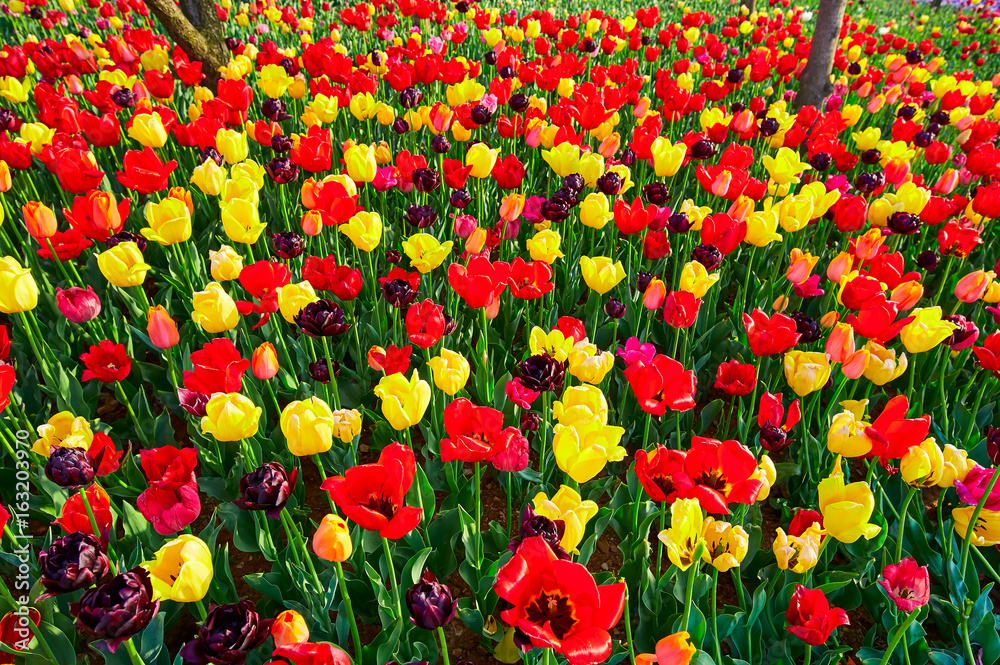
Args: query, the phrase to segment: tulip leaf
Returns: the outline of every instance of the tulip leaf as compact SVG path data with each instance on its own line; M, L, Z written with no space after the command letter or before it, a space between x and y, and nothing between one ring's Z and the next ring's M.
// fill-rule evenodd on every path
M53 664L42 651L37 639L33 640L35 647L28 653L32 654L25 658L26 665L34 665L34 663L49 665L74 665L77 659L74 647L67 634L50 623L43 621L37 628L43 635L55 658L55 663Z
M426 560L434 549L430 547L426 547L410 558L404 566L401 575L401 584L405 586L410 586L417 583L423 573Z
M724 407L724 403L722 399L716 399L705 406L700 413L699 420L700 425L699 430L703 434L707 432L710 426L722 411Z
M164 647L163 639L164 637L164 612L159 612L150 622L144 630L142 631L138 646L138 650L143 662L148 664L155 663Z

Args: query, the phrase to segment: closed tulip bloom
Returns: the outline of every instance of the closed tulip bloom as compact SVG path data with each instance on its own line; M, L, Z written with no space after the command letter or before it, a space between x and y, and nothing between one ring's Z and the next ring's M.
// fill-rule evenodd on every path
M697 261L690 261L683 266L680 278L679 289L690 293L697 299L703 298L710 288L716 284L720 278L719 274L715 273L709 274L703 265Z
M425 233L418 233L403 241L402 246L404 252L410 260L412 267L424 274L431 272L442 264L444 260L450 256L453 245L453 241L440 242L432 235Z
M601 390L595 386L574 386L566 389L561 399L554 402L552 408L553 417L562 425L576 427L582 427L589 424L596 423L603 425L608 423L609 407L606 398Z
M256 378L262 380L268 380L274 377L277 373L279 369L278 357L274 346L269 342L265 342L256 348L252 355L251 364L252 370Z
M470 364L461 354L448 349L442 348L438 356L432 357L428 363L432 373L437 388L452 397L465 387L470 375Z
M800 536L788 535L780 528L776 529L776 537L772 547L778 566L781 570L789 570L797 574L801 574L809 571L816 565L823 534L819 524L813 523Z
M916 318L900 330L900 338L909 353L919 353L931 350L950 337L959 326L951 322L943 320L941 307L915 308L910 315Z
M57 231L57 220L51 208L39 202L30 201L21 207L26 228L29 234L37 240L42 241L55 235Z
M850 458L864 456L871 452L873 444L865 432L871 423L863 422L866 399L859 402L844 402L840 404L851 407L833 417L827 436L827 448L835 454Z
M207 159L193 169L189 183L198 187L201 192L209 196L217 196L221 193L223 186L227 179L226 169L220 166L212 159Z
M378 213L361 211L350 218L348 222L339 226L340 232L349 237L357 248L369 253L379 246L382 238L383 228L382 220Z
M56 302L61 313L69 320L75 323L80 324L90 321L97 317L101 311L102 305L98 295L89 285L85 288L73 287L66 289L56 288Z
M815 256L808 252L802 252L798 247L791 250L790 259L790 265L786 272L786 278L794 284L801 284L809 278L815 265L819 261L819 257Z
M247 158L249 149L246 133L228 129L219 129L216 135L216 147L218 151L225 159L228 164L233 165L243 161Z
M784 369L786 380L800 398L822 389L826 385L831 373L831 365L825 353L819 352L808 352L793 350L787 352L784 357Z
M328 451L332 446L335 425L333 412L325 401L318 397L314 396L302 401L294 401L285 406L280 417L280 426L290 452L297 456L307 456Z
M157 305L148 309L147 316L147 332L151 342L159 349L169 349L178 344L180 340L176 324L167 311L163 306Z
M839 459L832 475L819 482L818 489L819 496L818 501L820 510L823 516L823 525L828 535L843 543L853 543L863 536L867 541L878 535L881 529L878 525L869 523L875 504L874 497L868 485L862 481L846 484Z
M583 538L587 523L598 514L598 505L593 501L582 499L579 493L566 485L562 485L556 493L550 498L543 492L537 493L533 499L533 505L536 513L551 520L561 520L564 524L564 532L559 544L568 552L578 553L577 548Z
M956 482L963 482L971 469L974 463L969 460L967 451L960 449L950 444L946 444L943 449L943 470L941 476L938 481L938 485L943 488L954 487Z
M993 271L977 270L961 278L956 285L954 293L959 300L966 303L971 303L975 302L984 296L995 279L995 275Z
M148 227L140 230L143 236L164 246L172 245L189 239L192 232L192 221L190 212L185 203L178 199L168 197L157 203L151 203L146 206L145 215Z
M911 447L901 459L899 467L902 478L907 484L917 487L928 487L939 484L944 472L944 457L943 452L938 446L934 438L927 438L921 444Z
M295 323L295 317L307 304L318 301L319 297L309 282L304 282L287 284L279 289L278 294L279 311L284 319L289 323Z
M477 143L469 148L466 154L465 161L465 165L472 167L470 175L478 179L484 179L490 177L498 158L498 151L489 147L484 143Z
M567 142L555 146L550 150L542 150L542 157L556 175L563 177L578 172L580 159L580 146Z
M705 518L703 525L703 534L706 544L702 557L703 562L710 564L720 572L726 572L740 565L748 552L749 536L741 526L715 519L709 516Z
M304 618L296 610L285 610L278 615L271 627L271 634L274 640L275 648L279 649L288 645L302 644L309 640L309 630Z
M552 447L558 467L578 483L585 483L597 476L610 461L621 461L626 455L626 450L619 444L625 432L623 428L594 422L572 426L556 425L553 429L553 438Z
M377 172L377 163L375 155L375 147L372 145L355 145L346 152L345 159L348 175L356 182L361 183L374 182Z
M876 385L881 386L894 380L903 374L908 366L908 360L905 353L900 353L897 359L896 349L889 349L874 341L869 341L864 348L869 352L870 356L867 366L862 375Z
M596 385L601 383L614 366L614 357L611 353L600 351L596 345L585 340L575 344L568 358L568 370L570 374L582 382Z
M192 320L206 332L213 334L224 332L233 329L239 323L239 313L235 302L219 283L210 282L204 291L195 292L192 297Z
M778 226L779 220L777 213L773 210L753 212L747 219L747 233L744 241L756 247L765 247L774 241L781 242L784 237L776 232Z
M415 369L410 379L406 378L404 374L398 373L383 377L375 388L374 393L382 402L381 411L391 426L397 430L403 430L419 423L423 416L429 404L431 395L429 384L420 378Z
M21 266L14 257L1 257L0 262L0 312L7 314L13 314L32 310L36 307L38 299L38 288L30 270Z
M587 195L580 205L580 220L582 224L590 228L601 230L614 217L609 200L606 195L600 192L594 192Z
M603 295L611 290L627 276L620 261L612 262L611 258L601 256L595 257L581 256L580 261L581 273L587 286L599 294Z
M354 551L349 528L344 519L337 515L328 514L321 521L312 539L312 547L317 556L324 560L334 562L343 562L349 559Z
M140 564L150 575L156 599L188 603L202 600L206 595L214 575L212 553L205 542L193 535L185 534L164 544L154 555L155 559Z
M150 148L161 148L167 143L168 135L159 112L137 114L133 117L127 132L130 137L145 147Z
M101 272L110 284L122 288L134 286L139 286L144 282L146 274L151 266L145 262L142 253L135 242L127 241L116 245L98 255L97 260Z
M257 85L264 94L271 99L277 99L283 96L286 92L294 79L290 77L284 67L277 64L267 64L257 74Z
M670 562L684 572L693 565L698 554L698 548L706 545L703 533L704 517L703 512L697 499L680 499L671 504L671 526L658 534L659 540L665 544Z
M266 228L266 224L260 222L258 208L256 203L243 199L234 199L221 205L221 216L224 230L228 238L232 241L251 245L255 243Z
M209 252L210 268L212 279L218 282L230 281L238 278L243 268L243 257L236 252L233 248L228 245L224 245L218 250L212 250Z
M201 419L201 430L203 434L212 434L216 440L224 442L229 441L237 441L254 436L257 432L262 409L254 404L252 400L238 393L218 393L210 398L206 406L206 416Z
M547 229L538 232L531 238L526 241L526 246L533 261L542 261L551 265L559 258L563 258L564 254L560 249L561 245L561 238L560 233L551 229Z
M663 137L657 137L653 142L650 148L654 169L657 177L672 177L678 173L689 148L683 143L670 144L669 140Z

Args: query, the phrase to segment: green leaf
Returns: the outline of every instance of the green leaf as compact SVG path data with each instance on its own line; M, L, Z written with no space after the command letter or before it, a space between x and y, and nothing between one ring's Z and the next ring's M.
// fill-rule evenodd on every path
M410 586L417 583L423 572L427 558L428 558L434 549L430 547L426 547L409 559L403 568L400 579L403 586Z

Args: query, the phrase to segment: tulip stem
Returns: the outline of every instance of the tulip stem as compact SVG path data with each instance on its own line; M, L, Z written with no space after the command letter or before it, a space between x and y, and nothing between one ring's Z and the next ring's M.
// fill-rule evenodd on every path
M663 542L660 538L657 538L657 561L655 578L659 580L662 570ZM666 515L667 501L662 501L660 507L660 532L664 531L666 528Z
M84 487L78 491L82 501L95 537L103 541L103 536L98 526L95 515ZM115 568L115 561L116 557L112 546L109 540L107 547L109 560L113 569Z
M449 656L446 641L446 637L444 631L442 627L437 627L437 633L441 647L441 651L442 661L444 665L450 665Z
M138 418L132 406L120 381L116 381L115 384L121 394L121 399L127 410L135 426L137 434L144 445L148 445L149 441L143 431Z
M687 583L684 609L682 622L680 630L684 631L688 631L688 627L690 618L693 593L695 579L698 573L700 560L696 560L689 569Z
M804 665L810 665L812 657L812 646L807 643L805 652L804 661L803 660Z
M361 643L351 599L347 589L343 568L341 562L336 561L335 566L342 597L349 622L355 653L355 660L360 662L361 656Z
M716 664L722 663L721 648L718 636L717 625L717 596L718 574L718 569L713 566L712 575L712 585L710 602L711 604L711 612L712 630L715 661Z
M132 638L129 638L125 643L126 649L130 658L132 665L145 665L141 657L137 651L134 645Z
M207 611L201 599L194 601L194 604L197 610L197 612L202 622L204 622L207 618Z
M476 562L476 568L480 570L483 560L484 548L481 524L482 517L481 496L481 470L479 461L474 463L475 491L475 512L477 541Z
M903 639L910 625L916 618L919 612L919 607L910 613L890 643L880 662L880 665L885 665L887 664L899 642Z
M960 578L964 581L970 547L974 534L975 526L982 511L987 501L990 497L1000 475L1000 470L994 470L993 475L974 510L968 523L966 534L963 543L961 557L961 562L959 570Z
M506 525L508 538L513 538L512 509L512 473L508 472L505 477L506 487L506 502L507 514Z
M625 628L628 645L629 660L631 665L636 665L635 651L633 642L629 603L629 592L626 584L624 607Z
M402 610L400 590L397 580L389 542L387 538L383 536L382 542L387 564L388 575L392 583L392 589L397 612L397 620L402 621L403 617Z
M901 560L903 535L908 508L914 496L918 491L918 487L910 487L900 511L899 529L898 530L894 561L897 563Z
M324 336L321 338L329 375L329 386L332 388L334 404L336 410L340 410L340 402L339 389L336 378L328 338Z

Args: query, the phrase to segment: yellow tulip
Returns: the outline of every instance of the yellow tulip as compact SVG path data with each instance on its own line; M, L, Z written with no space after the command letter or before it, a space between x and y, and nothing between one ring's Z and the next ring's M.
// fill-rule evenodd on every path
M206 406L206 416L201 419L201 430L203 434L212 434L217 441L237 441L254 436L257 432L259 420L262 413L262 408L255 405L249 398L238 393L216 393L209 400Z
M348 175L356 182L370 182L374 181L377 171L377 165L374 146L370 145L356 145L349 149L345 155L345 161L347 168Z
M553 264L555 260L564 256L560 249L561 245L561 235L556 231L548 229L537 232L532 238L529 238L526 242L526 246L533 261L542 261L548 264Z
M185 534L166 543L156 551L154 560L144 562L140 565L150 574L155 598L187 603L199 601L205 597L212 581L214 572L211 551L205 542L193 535Z
M952 335L953 331L958 328L956 324L943 320L941 307L916 308L909 314L916 318L900 330L900 338L909 353L919 353L931 350Z
M287 72L284 67L277 64L267 64L257 74L257 85L266 96L272 99L278 99L284 95L293 81L292 77L288 76Z
M875 508L874 497L868 485L862 481L846 484L838 459L832 475L820 481L818 488L818 504L823 517L824 528L828 535L843 543L852 543L863 537L867 540L876 536L881 530L879 526L868 522Z
M189 182L197 187L205 194L209 196L218 196L222 190L223 185L227 179L226 169L217 165L215 161L211 159L206 159L203 163L193 169Z
M594 344L585 340L575 343L568 359L568 370L572 376L582 382L596 385L602 383L605 377L614 368L614 356L610 353L602 351Z
M294 318L301 310L306 305L319 300L318 296L309 282L304 281L299 283L291 283L280 288L278 292L278 298L279 310L283 318L290 323L294 323Z
M565 529L560 544L567 552L578 554L578 547L583 538L587 523L598 514L599 507L594 501L588 500L584 501L577 491L565 485L561 485L558 491L550 499L543 491L536 494L533 499L534 509L537 514L554 521L559 519L564 523Z
M532 355L547 353L559 362L567 361L576 341L572 336L568 337L557 328L547 332L540 327L534 326L529 336L529 348Z
M225 159L228 164L232 165L243 161L248 155L249 148L246 133L228 129L218 129L216 136L216 147L218 151Z
M593 422L576 426L556 425L553 430L553 439L552 446L558 467L578 483L586 483L601 472L609 461L619 461L625 458L626 450L619 445L625 430L619 427Z
M776 537L772 547L779 569L784 570L790 570L795 573L800 574L807 572L817 564L823 533L818 524L813 523L799 536L789 536L780 528L776 529Z
M260 221L257 205L253 202L243 199L234 199L221 205L222 220L225 233L231 241L252 245L257 241L267 225Z
M873 447L873 442L864 432L871 423L863 422L866 399L859 403L861 408L848 409L834 416L827 437L827 448L835 454L851 458L867 455ZM849 404L842 401L842 405Z
M969 460L967 451L957 448L950 444L945 444L943 451L943 471L938 483L941 488L952 487L956 481L964 482L966 476L971 469L974 463Z
M697 499L680 499L671 504L671 526L658 534L659 540L666 544L669 561L683 571L691 567L701 556L699 549L707 546L703 534L704 519L703 512Z
M32 451L44 457L49 457L51 449L55 447L70 447L89 450L94 437L89 421L81 416L76 416L68 411L62 411L50 417L47 422L37 427L39 438L33 442Z
M333 412L333 435L341 441L349 444L353 442L354 438L360 434L362 427L362 417L360 412L355 409L340 409Z
M145 147L160 148L166 144L168 136L161 117L157 111L150 113L142 113L134 115L127 131L129 136Z
M928 487L939 484L945 469L945 465L943 452L938 446L934 438L927 438L921 444L913 446L906 452L900 461L900 474L904 481L911 486L920 487Z
M391 426L397 430L403 430L419 423L423 416L430 402L431 393L429 384L420 378L415 369L410 379L399 373L383 377L373 391L382 402L381 407L383 414Z
M440 242L432 235L425 233L418 233L403 241L402 246L404 252L410 260L412 267L425 274L430 272L439 267L451 253L453 245L453 241Z
M580 164L580 146L567 142L554 146L551 150L542 150L542 157L556 175L563 177L578 172Z
M188 240L192 232L192 222L190 210L184 202L177 198L169 197L157 203L150 203L146 206L145 213L146 220L149 227L140 230L143 236L164 246L168 246Z
M16 259L8 256L0 257L0 312L7 314L14 314L32 310L37 306L38 298L38 288L29 268L22 267Z
M703 562L710 564L720 572L726 572L733 568L738 567L748 552L749 538L747 533L741 526L715 519L709 516L705 518L703 525L703 534L706 544L702 557Z
M132 241L120 243L98 255L97 259L100 270L109 283L122 288L141 285L144 281L146 274L151 267L143 261L143 256L136 243Z
M325 452L331 449L334 433L334 415L328 404L319 397L314 396L302 401L294 401L285 406L281 414L279 424L289 450L295 456L307 456Z
M239 314L235 302L218 282L210 282L204 291L194 293L192 297L192 320L206 332L213 334L224 332L233 329L239 323Z
M605 173L605 161L603 157L596 153L590 152L581 156L577 171L584 179L584 183L586 187L595 187L599 178Z
M612 258L601 256L595 257L581 256L580 261L581 274L589 288L602 295L610 291L627 276L620 261L612 262Z
M554 402L552 406L552 415L562 426L581 427L595 423L602 425L606 425L608 421L609 407L605 396L601 390L595 386L574 386L566 388L561 399Z
M378 213L372 212L360 211L349 219L348 222L339 226L340 232L349 237L357 248L369 253L378 247L382 239L383 227L382 220Z
M614 216L608 199L606 195L600 192L594 192L587 195L580 205L580 220L583 225L595 229L602 229Z
M831 366L828 358L824 352L807 352L792 350L786 353L784 359L784 369L786 380L791 388L801 397L820 390L826 385L831 373Z
M983 508L978 517L971 538L971 544L977 547L994 546L1000 543L1000 511L994 511ZM968 537L969 524L976 506L964 506L959 508L954 508L951 514L954 521L955 532L964 540Z
M781 242L783 237L776 232L779 222L779 218L777 212L773 210L760 211L752 213L747 220L747 233L745 241L750 244L757 247L764 247L775 241Z
M771 180L779 184L795 184L800 182L800 176L804 170L811 169L809 164L800 160L797 152L785 147L780 147L776 156L766 155L762 158L761 162L769 174Z
M264 179L267 174L266 168L251 159L245 159L239 163L232 166L231 173L232 179L236 181L249 181L258 192L263 187ZM246 189L246 182L239 184L240 189ZM259 196L258 198L253 200L259 200Z
M465 165L473 167L469 175L478 179L484 179L490 177L491 174L498 157L498 151L489 147L483 143L477 143L469 148L466 154L465 161Z
M682 143L671 144L667 138L657 137L651 145L651 150L655 173L659 177L671 177L677 174L687 153L687 146Z
M438 355L430 359L428 365L431 369L435 384L437 388L452 397L465 387L470 375L470 363L459 353L442 347Z
M699 261L690 261L682 267L679 286L680 290L689 292L697 298L703 298L709 289L719 281L720 275L716 273L709 274L705 267Z
M881 386L894 380L903 374L908 366L908 360L905 353L900 352L898 360L895 349L888 349L871 339L866 345L864 349L870 353L870 358L863 375L876 385Z
M222 245L219 250L210 250L209 253L211 277L217 282L230 281L238 278L243 268L243 258L233 248L228 245Z

